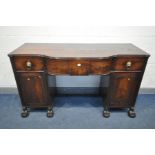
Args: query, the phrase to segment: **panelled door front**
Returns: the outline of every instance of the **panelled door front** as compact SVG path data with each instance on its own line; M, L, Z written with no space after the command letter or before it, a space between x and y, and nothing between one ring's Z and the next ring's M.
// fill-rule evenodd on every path
M136 92L138 92L138 87L140 83L140 77L141 73L122 72L116 72L118 73L111 73L110 78L110 83L109 98L108 96L109 100L110 107L125 108L130 107L132 105L136 98L137 94Z
M19 87L21 92L21 96L24 103L24 106L37 107L47 107L48 103L48 95L47 86L44 79L44 73L18 73L18 75L17 75L19 80L18 81Z

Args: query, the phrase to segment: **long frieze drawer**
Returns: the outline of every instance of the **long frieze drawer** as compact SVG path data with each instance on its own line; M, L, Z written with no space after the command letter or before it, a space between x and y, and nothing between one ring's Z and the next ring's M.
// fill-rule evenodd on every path
M49 74L53 74L57 75L62 74L77 75L88 75L89 73L89 61L85 60L50 60L50 58L47 62L47 70Z
M39 71L44 69L44 65L43 58L35 56L18 56L14 57L15 70L16 69L18 71Z
M139 71L143 70L144 67L146 62L144 57L117 57L114 62L113 65L113 69L119 71Z
M58 60L48 59L47 62L47 70L49 74L53 74L57 75L61 74L78 75L86 75L93 74L91 75L100 74L105 74L109 73L111 69L112 63L111 59L93 60L85 60L81 59L77 60Z
M70 60L69 62L69 66L70 74L73 75L88 75L89 73L89 61L87 60Z
M66 60L49 60L51 59L47 60L47 70L49 74L53 74L57 75L62 74L69 74L69 68L68 61Z
M111 59L104 59L100 60L92 60L90 64L90 74L106 74L110 72L112 63Z

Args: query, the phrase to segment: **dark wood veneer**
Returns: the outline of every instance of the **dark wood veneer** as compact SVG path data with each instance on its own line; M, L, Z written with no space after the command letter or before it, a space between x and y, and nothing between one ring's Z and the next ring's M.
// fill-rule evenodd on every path
M50 74L58 75L61 74L59 75L65 74L69 74L69 66L67 61L65 60L58 60L48 59L46 63L47 63L47 72Z
M144 68L145 64L145 57L137 57L133 56L135 57L129 56L124 57L126 56L120 57L122 56L118 57L117 58L114 63L114 70L121 71L127 71L125 70L130 71L140 71ZM127 62L131 62L131 67L129 68L126 67Z
M21 92L23 100L24 101L23 106L33 107L35 108L42 107L46 107L52 103L50 103L48 101L48 88L45 81L45 77L44 73L35 73L33 72L29 73L23 72L25 73L19 73L18 71L17 75L19 80L19 84L21 88Z
M69 71L71 75L88 75L89 73L90 68L89 65L89 60L70 60L69 63Z
M98 60L92 60L90 64L90 74L99 75L103 74L107 74L110 73L112 65L112 59L110 58L106 59Z
M109 99L109 104L111 108L130 108L131 105L133 105L132 100L133 102L132 98L136 97L132 95L134 95L133 92L138 86L137 84L137 80L138 82L141 75L141 73L137 72L139 73L127 72L129 73L123 72L114 72L116 73L111 73L110 78L110 88L109 86L110 91L108 95Z
M32 67L31 70L36 71L44 70L44 65L43 58L35 56L18 56L14 57L14 59L15 67L17 71L27 71L29 70L26 65L26 62L29 61L32 63Z
M47 116L50 117L54 115L52 110L53 104L53 98L55 93L55 89L56 85L55 78L56 75L84 75L101 75L101 82L100 86L101 94L104 100L104 110L103 114L105 118L110 116L109 108L129 108L128 115L131 117L135 117L134 107L135 105L136 99L141 82L149 55L145 52L131 44L44 44L28 43L30 44L25 44L9 54L18 88L23 108L22 117L28 116L29 108L48 108ZM49 74L53 76L52 85L52 89L49 88L48 83L48 78Z

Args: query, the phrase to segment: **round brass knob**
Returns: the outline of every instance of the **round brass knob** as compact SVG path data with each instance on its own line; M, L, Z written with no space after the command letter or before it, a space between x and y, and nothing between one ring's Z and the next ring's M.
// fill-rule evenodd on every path
M128 68L131 67L132 63L133 62L129 61L126 63L126 67Z
M31 78L27 78L28 82L30 79Z
M79 63L78 62L77 67L81 67L83 65Z

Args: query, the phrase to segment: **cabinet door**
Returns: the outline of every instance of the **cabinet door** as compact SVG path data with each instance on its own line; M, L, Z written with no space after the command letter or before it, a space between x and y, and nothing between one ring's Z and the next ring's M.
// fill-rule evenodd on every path
M28 106L36 108L43 107L47 107L48 105L48 96L47 85L45 81L45 77L44 73L18 73L18 79L17 83L18 83L22 100L24 106Z
M137 96L141 80L141 73L119 72L115 73L111 73L110 80L109 97L109 105L110 107L119 108L126 108L132 106L133 106Z

